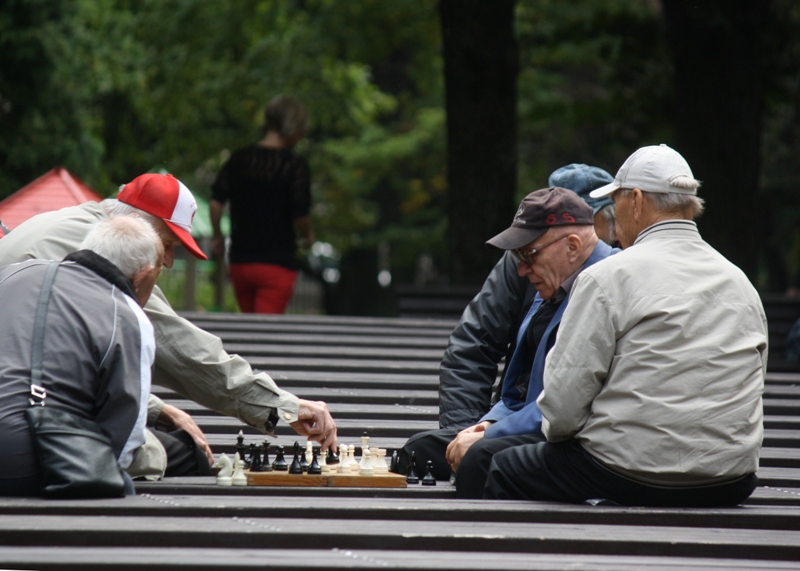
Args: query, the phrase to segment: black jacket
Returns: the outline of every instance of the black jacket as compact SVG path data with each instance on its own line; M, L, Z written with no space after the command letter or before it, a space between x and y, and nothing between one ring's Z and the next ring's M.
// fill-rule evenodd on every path
M516 333L536 294L536 290L528 279L517 275L517 262L511 254L506 252L487 278L482 288L465 310L458 325L451 335L440 368L439 403L441 428L462 428L475 424L492 407L492 388L498 378L498 366L503 357L509 358L514 349Z

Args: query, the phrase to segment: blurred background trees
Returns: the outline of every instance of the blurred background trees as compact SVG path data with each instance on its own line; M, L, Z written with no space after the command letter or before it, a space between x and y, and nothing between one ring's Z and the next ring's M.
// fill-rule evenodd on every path
M613 173L637 146L665 142L684 153L703 185L709 215L699 223L706 239L740 265L761 289L781 291L800 282L800 136L800 6L792 0L685 1L681 0L502 0L410 0L402 3L377 0L246 0L223 3L194 0L5 0L0 9L0 199L57 165L63 165L104 196L142 172L165 168L203 197L229 151L257 140L263 105L276 93L291 93L308 104L313 128L298 150L311 160L316 235L341 253L337 313L387 313L391 288L397 284L476 284L497 256L482 249L489 227L509 223L520 197L545 185L549 172L569 162L593 163ZM501 81L516 82L515 93L488 105ZM451 85L444 72L460 67L476 74ZM506 66L496 53L510 46L517 51L516 65ZM470 18L489 5L499 21ZM463 199L479 206L466 213L456 207ZM451 39L463 42L461 50L447 50ZM492 44L492 29L505 31ZM453 119L467 131L453 131Z

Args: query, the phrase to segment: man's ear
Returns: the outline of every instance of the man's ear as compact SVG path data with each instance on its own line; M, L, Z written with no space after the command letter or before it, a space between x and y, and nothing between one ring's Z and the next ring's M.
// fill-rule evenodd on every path
M146 268L142 269L135 273L131 279L132 284L134 289L134 291L138 293L139 288L141 284L145 278L152 269L151 265L146 267Z
M567 237L568 251L568 255L570 262L573 262L578 256L582 250L583 246L583 242L581 237L577 234L571 234Z

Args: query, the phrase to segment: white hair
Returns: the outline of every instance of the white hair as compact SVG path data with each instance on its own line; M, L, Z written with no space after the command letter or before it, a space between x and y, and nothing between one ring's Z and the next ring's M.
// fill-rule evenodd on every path
M688 216L691 220L695 219L701 215L704 209L704 200L694 195L679 193L667 193L642 191L644 198L647 199L654 208L659 211ZM688 177L678 177L678 180L671 182L670 185L682 188L699 188L700 182ZM633 189L620 189L623 194L630 194ZM685 179L685 183L679 179Z
M130 279L143 270L155 267L160 263L164 251L162 241L150 223L136 214L125 216L113 216L95 225L80 245L80 249L90 250L107 259L121 270L123 274Z

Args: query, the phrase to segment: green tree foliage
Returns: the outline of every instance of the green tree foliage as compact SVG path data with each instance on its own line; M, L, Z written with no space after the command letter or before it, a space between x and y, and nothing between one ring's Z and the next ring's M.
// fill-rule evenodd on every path
M517 13L517 23L521 56L521 70L519 80L520 156L518 194L520 198L545 185L549 174L558 167L574 162L592 164L606 169L613 175L630 152L642 144L672 143L671 119L672 72L664 37L663 25L658 2L631 2L627 0L596 0L562 3L557 0L520 0Z
M312 115L312 131L298 150L311 160L316 234L344 252L380 252L376 266L392 270L396 282L412 282L419 255L429 253L438 268L446 268L447 178L441 43L437 0L394 2L383 0L242 0L228 3L197 0L6 0L0 4L0 199L60 163L101 193L109 196L120 185L146 170L165 169L181 178L197 193L206 194L220 165L232 150L257 140L263 106L276 93L291 93L306 103ZM517 0L516 31L520 50L518 197L544 185L551 170L570 162L594 163L614 173L626 156L639 145L673 141L673 69L659 0ZM759 285L781 287L800 274L800 254L789 255L790 245L800 252L797 199L800 129L798 58L800 54L800 12L794 0L772 0L765 33L763 193L771 211L768 263Z

